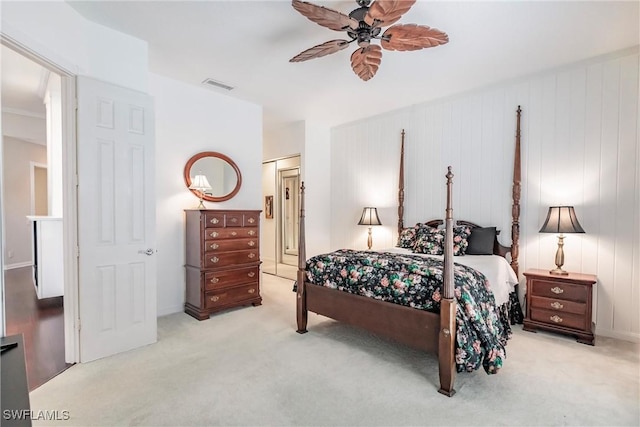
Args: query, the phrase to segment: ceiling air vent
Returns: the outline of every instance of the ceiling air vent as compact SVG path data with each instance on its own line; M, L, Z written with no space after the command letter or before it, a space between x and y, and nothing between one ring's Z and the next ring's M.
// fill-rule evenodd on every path
M224 89L229 91L235 88L233 87L228 85L212 79L211 78L207 78L201 83L207 85Z

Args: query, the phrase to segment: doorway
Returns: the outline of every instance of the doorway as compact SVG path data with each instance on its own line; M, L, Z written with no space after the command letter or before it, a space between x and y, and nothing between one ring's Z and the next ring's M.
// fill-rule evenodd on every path
M263 213L264 220L261 229L262 252L263 260L263 272L291 279L296 279L298 260L299 206L300 169L300 155L296 155L288 157L263 162L263 192L265 200L265 210L268 214Z
M63 135L68 127L62 120L68 115L64 112L65 92L69 90L68 76L59 73L55 67L49 67L24 54L21 48L2 38L1 106L2 110L2 142L1 146L2 180L5 184L2 189L2 277L3 297L0 302L3 315L1 335L22 334L24 338L28 386L31 391L69 367L73 355L67 355L67 343L73 339L67 336L67 326L73 331L73 322L66 326L67 318L72 318L73 313L67 313L63 288L65 273L62 262L57 263L54 275L58 275L59 292L45 293L36 265L37 255L45 248L36 244L39 219L47 220L46 228L53 224L56 229L57 256L62 260L63 246L62 219L64 210L70 208L63 205ZM47 273L47 284L51 285L51 276Z

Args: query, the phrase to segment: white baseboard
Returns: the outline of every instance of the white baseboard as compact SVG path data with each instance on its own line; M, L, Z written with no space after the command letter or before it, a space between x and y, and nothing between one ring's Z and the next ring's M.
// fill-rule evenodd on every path
M622 340L636 343L640 343L640 334L628 332L622 332L606 329L598 329L596 326L595 335L600 336L618 339Z
M159 317L177 313L182 312L184 309L184 305L180 305L178 306L166 307L162 308L158 308L157 313L157 317Z
M26 267L32 266L34 262L30 261L26 261L26 262L17 263L9 264L4 265L4 270L8 270Z

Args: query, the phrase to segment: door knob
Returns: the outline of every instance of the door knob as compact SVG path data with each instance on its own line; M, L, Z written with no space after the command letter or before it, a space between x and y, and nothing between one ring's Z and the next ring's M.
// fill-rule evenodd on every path
M155 252L155 250L151 248L149 248L145 250L139 250L138 253L140 254L144 254L148 256L150 256L154 254Z

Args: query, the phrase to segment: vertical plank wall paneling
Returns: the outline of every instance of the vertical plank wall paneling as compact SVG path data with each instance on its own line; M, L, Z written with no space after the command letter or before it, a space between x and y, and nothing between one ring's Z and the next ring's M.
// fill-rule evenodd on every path
M446 166L452 165L454 175L454 216L487 226L495 225L502 230L500 241L510 245L511 207L511 186L517 105L522 105L522 177L520 257L521 272L528 268L553 268L557 236L538 232L550 205L573 205L586 234L567 234L565 241L565 270L596 274L598 278L594 314L598 334L640 341L640 260L640 182L638 136L638 100L639 58L638 47L514 81L394 111L337 127L332 130L331 152L332 196L331 247L365 248L367 228L356 225L363 206L377 206L383 226L373 228L374 250L394 246L397 235L397 185L401 130L405 128L405 225L444 216Z

